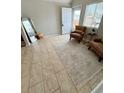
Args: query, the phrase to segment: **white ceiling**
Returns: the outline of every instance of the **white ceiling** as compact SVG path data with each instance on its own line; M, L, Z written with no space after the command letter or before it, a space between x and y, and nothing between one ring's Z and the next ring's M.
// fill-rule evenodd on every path
M62 3L71 3L72 0L42 0L45 1L55 2Z

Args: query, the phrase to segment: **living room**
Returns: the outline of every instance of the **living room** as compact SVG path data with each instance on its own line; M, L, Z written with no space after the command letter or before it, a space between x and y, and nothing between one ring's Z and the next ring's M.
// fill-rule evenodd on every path
M62 1L54 0L41 0L43 1L35 0L22 0L22 5L21 3L22 8L21 13L22 19L21 17L22 23L21 29L22 33L22 40L25 44L21 49L21 82L22 82L21 86L22 93L92 93L97 93L99 90L99 93L103 93L102 83L103 79L103 22L103 12L102 7L103 9L102 1L76 0L60 0Z
M95 17L91 18L90 17L91 16L95 14L95 6L94 6L97 2L99 5L102 1L97 0L93 1L88 0L84 1L80 0L75 0L69 1L71 0L62 1L58 1L50 2L53 0L48 1L44 0L40 1L36 0L38 1L31 0L30 2L27 0L22 0L22 2L21 7L22 5L21 14L22 18L30 18L37 33L42 33L46 36L47 35L57 35L68 34L74 30L76 25L83 25L87 26L87 32L92 32L93 29L96 28L98 29L95 29L95 33L97 33L102 39L103 33L103 28L102 30L103 22L102 11L101 9L101 14L99 11L99 19L97 16L97 22L93 22ZM86 8L86 5L88 9L88 4L90 9L90 4L92 8L93 6L92 10L89 10L85 12ZM76 10L80 11L80 13L78 15L75 15ZM89 16L89 18L85 15L89 12L91 12L91 14ZM70 15L68 12L67 14L68 10L71 10ZM63 8L68 8L65 10L61 8ZM77 20L76 18L75 20L76 16L78 16ZM68 22L69 26L66 26ZM64 31L64 30L69 30L65 32ZM67 19L71 19L72 20L67 20ZM99 9L98 7L97 10ZM43 12L46 11L48 12ZM89 24L86 23L88 22ZM32 7L33 5L33 9ZM100 7L102 8L102 6ZM76 20L76 24L75 22ZM97 14L97 11L96 12Z
M1 42L0 51L0 70L1 76L0 83L0 93L124 93L123 85L124 79L123 70L124 72L124 57L123 59L124 44L123 42L124 38L123 23L124 17L123 8L124 10L123 0L104 0L104 5L102 0L18 0L10 1L2 0L0 4L1 16L0 14L1 25L0 30L1 28L0 44Z

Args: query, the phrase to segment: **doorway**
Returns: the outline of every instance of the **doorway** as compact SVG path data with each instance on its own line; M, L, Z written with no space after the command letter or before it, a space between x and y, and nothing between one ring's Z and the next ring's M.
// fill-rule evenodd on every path
M72 8L67 8L63 7L62 10L62 34L64 35L65 34L69 34L72 30Z

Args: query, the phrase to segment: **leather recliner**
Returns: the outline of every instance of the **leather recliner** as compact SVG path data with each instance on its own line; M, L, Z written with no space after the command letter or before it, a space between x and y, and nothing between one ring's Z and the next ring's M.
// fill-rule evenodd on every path
M81 42L83 38L85 33L86 33L86 27L82 26L76 26L76 27L75 31L71 32L70 35L70 41L71 39L71 38L75 38L79 43Z
M103 58L103 43L102 39L98 38L94 39L93 40L89 42L89 48L87 49L92 49L98 56L99 57L99 61L101 61Z

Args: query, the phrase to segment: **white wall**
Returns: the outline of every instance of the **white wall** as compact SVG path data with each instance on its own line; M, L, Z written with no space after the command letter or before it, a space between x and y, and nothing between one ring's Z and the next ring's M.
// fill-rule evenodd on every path
M32 20L35 26L37 32L43 32L43 33L48 35L51 34L60 34L61 32L61 28L60 23L61 25L61 6L70 6L68 5L55 3L49 2L45 2L41 0L21 0L21 11L22 17L30 17Z

